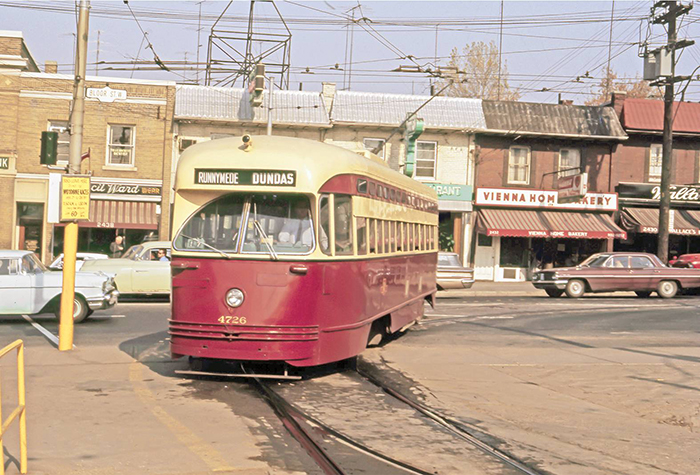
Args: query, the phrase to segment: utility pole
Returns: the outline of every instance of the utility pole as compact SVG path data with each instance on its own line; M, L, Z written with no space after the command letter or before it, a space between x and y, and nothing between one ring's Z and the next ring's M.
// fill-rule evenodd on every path
M97 32L97 40L96 55L95 72L95 76L99 75L98 74L99 61L100 49L100 38L101 32L99 29Z
M73 106L70 117L70 140L68 174L80 174L82 149L84 112L85 82L87 59L88 33L89 0L80 0L78 30L76 45L75 66L75 78L73 94ZM76 220L66 223L64 234L64 250L63 279L60 310L59 337L59 351L65 351L71 350L73 346L73 323L76 259L78 236L78 224Z
M652 16L652 24L667 24L667 44L658 50L658 66L663 70L662 61L670 61L670 70L651 85L665 85L664 107L662 159L660 204L659 205L659 228L657 255L664 263L668 263L670 210L671 198L670 194L671 180L671 173L673 161L673 118L674 84L686 79L685 77L676 77L675 72L676 61L675 56L675 51L693 44L695 42L687 40L677 41L677 33L676 29L677 17L685 14L693 7L680 4L675 0L663 0L655 3L653 8L664 8L665 12L659 16ZM662 57L667 55L667 59Z
M268 106L267 129L267 134L268 136L272 135L272 114L273 110L272 105L272 100L274 83L274 79L271 75L269 78L268 102Z

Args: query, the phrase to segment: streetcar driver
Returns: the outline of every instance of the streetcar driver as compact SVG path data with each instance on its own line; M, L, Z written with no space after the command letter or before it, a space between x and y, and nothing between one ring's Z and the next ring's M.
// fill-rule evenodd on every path
M310 212L309 208L304 201L298 200L292 206L291 218L286 219L278 235L278 242L282 244L311 247L312 243L312 230Z

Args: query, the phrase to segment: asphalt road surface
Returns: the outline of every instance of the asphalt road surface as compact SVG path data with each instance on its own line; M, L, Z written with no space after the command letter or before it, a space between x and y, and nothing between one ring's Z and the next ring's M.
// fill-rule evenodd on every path
M611 296L590 296L580 299L533 297L450 298L447 294L433 310L426 306L426 318L403 335L383 346L365 351L365 359L375 362L392 379L426 403L472 426L495 446L544 473L569 474L696 474L700 465L700 346L700 297L684 296L670 300ZM277 473L322 473L256 392L245 381L183 380L173 370L186 367L186 362L169 360L167 341L168 302L128 302L105 312L98 312L76 328L75 346L117 349L164 378L162 392L169 387L187 389L178 393L180 407L203 401L218 401L221 411L257 422L247 425L262 460ZM22 337L28 349L51 346L59 327L52 315L4 318L0 322L0 341L8 343ZM349 381L331 372L297 384L308 408L321 407L308 400L310 395L334 392L336 400L348 388ZM324 416L342 424L342 400L323 408ZM370 424L351 428L390 446L387 436L379 437ZM456 460L441 468L438 456L430 470L439 473L455 473ZM215 440L231 438L225 426L214 427L208 435ZM471 463L471 467L488 467L472 473L497 474L504 472L487 464ZM180 473L157 467L142 466L141 473ZM386 427L380 414L373 423ZM164 463L151 453L152 464ZM95 468L100 467L99 453L93 462Z

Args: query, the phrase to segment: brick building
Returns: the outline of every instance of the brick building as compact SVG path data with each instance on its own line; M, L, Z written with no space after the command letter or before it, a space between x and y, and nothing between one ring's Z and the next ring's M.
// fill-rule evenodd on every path
M616 149L612 180L615 189L619 194L621 207L620 216L621 222L628 232L628 239L616 242L615 248L621 250L629 249L656 253L657 248L659 192L662 158L664 103L660 100L626 98L626 94L615 92L611 104L620 118L621 123L630 138ZM672 218L669 243L670 252L678 254L700 251L700 160L700 103L676 102L674 106L673 141L673 164L671 172L672 194Z
M169 233L169 210L172 164L172 122L175 94L175 83L166 81L151 81L87 76L83 152L90 152L90 157L83 161L81 172L92 176L90 221L80 224L79 251L105 252L117 233L125 235L127 245L141 242L144 238L167 237ZM56 74L55 63L47 62L44 73L34 71L35 62L24 46L17 48L18 33L0 33L0 58L26 54L25 66L7 67L0 61L0 200L5 203L7 212L0 215L0 248L26 249L35 250L45 262L62 249L63 225L49 223L48 204L53 198L49 195L50 169L39 164L41 131L51 130L59 132L58 166L67 165L69 136L68 127L72 98L73 76Z
M272 96L272 113L273 133L322 141L355 150L379 148L378 154L396 171L404 168L405 148L402 133L397 133L386 143L386 139L403 122L407 115L420 107L430 96L337 91L334 84L326 83L320 92L293 91L275 91ZM471 231L474 131L485 127L480 99L436 97L417 114L425 123L425 131L418 139L414 178L436 189L439 197L442 248L456 251L467 261ZM264 94L262 107L252 109L243 90L239 89L183 85L177 87L175 118L175 133L178 147L174 152L174 162L185 147L200 141L245 134L265 134L268 116L268 94Z
M612 249L614 239L624 237L626 233L614 223L614 214L617 210L617 197L614 193L613 172L615 149L627 138L612 107L575 106L568 103L552 104L494 101L483 101L483 109L487 127L476 135L477 148L475 174L475 220L472 252L476 278L482 280L511 281L526 280L532 268L569 264L570 260L599 251ZM579 173L587 171L589 180L588 194L579 203L558 203L556 184L559 178Z

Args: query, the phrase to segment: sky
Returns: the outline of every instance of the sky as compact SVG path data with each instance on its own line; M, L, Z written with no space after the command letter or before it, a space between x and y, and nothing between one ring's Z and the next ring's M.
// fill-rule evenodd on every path
M277 0L275 4L258 0L254 6L254 33L282 39L286 33L280 14L291 33L289 90L319 91L323 82L335 82L339 88L360 91L429 94L431 79L423 70L446 65L451 50L476 41L502 43L502 57L507 67L509 84L520 92L522 101L555 103L560 95L581 105L601 81L610 55L612 69L622 78L641 77L643 61L638 55L640 40L649 39L653 47L666 42L664 26L648 24L652 1L363 1L358 2ZM90 16L88 74L206 84L205 73L196 71L197 54L204 69L213 24L226 8L214 31L221 37L246 32L250 1L152 1L92 0ZM0 30L21 30L30 51L40 65L49 60L59 61L59 72L72 74L76 25L75 2L69 1L0 0ZM678 73L689 74L700 64L700 44L684 49L678 61ZM679 38L700 38L700 12L697 8L684 17L679 30ZM700 80L687 87L685 100L700 101ZM190 69L170 72L157 70L153 51L164 63ZM218 43L229 52L246 48L243 41L227 40L228 46ZM213 75L209 84L228 84L223 75ZM225 54L214 46L214 59L223 59ZM137 67L151 70L134 70L134 59L147 62ZM252 47L258 53L261 47L259 42ZM272 60L282 60L278 53ZM401 67L405 72L393 71Z

